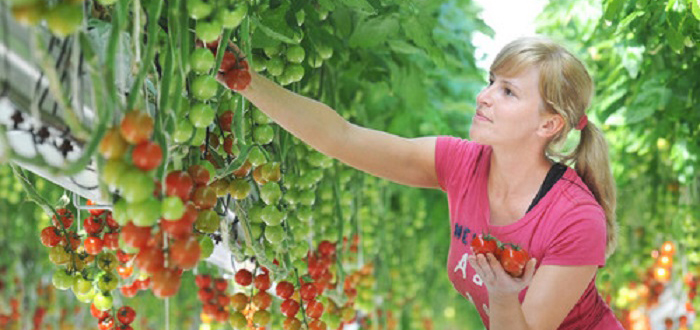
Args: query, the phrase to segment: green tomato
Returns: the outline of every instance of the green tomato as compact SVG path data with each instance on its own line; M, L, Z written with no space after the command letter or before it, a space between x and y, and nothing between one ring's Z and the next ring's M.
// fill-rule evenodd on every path
M292 82L297 82L302 80L304 76L304 67L299 64L292 64L286 68L285 74L288 74Z
M120 189L122 192L122 196L130 203L138 203L144 201L150 196L152 196L155 186L153 179L147 174L136 168L134 168L127 171L122 177L120 185Z
M260 148L259 146L254 146L249 153L248 157L248 161L250 162L253 167L257 167L267 163L267 160L263 152Z
M218 15L218 19L222 22L223 27L232 29L238 27L246 16L248 11L248 7L247 3L243 2L239 2L235 10L231 11L224 9L220 11Z
M199 213L195 222L195 228L201 232L206 233L213 233L217 231L219 227L219 216L215 211L211 210L201 210Z
M254 122L259 125L269 124L273 122L271 118L269 117L263 112L257 108L254 108L252 113L252 117Z
M208 4L201 0L187 0L187 9L189 14L191 18L197 20L205 18L212 12L212 5Z
M130 204L128 210L134 224L135 225L141 227L150 227L156 224L158 220L161 216L161 202L153 197L151 197L141 202Z
M319 54L323 60L327 60L331 58L333 55L333 48L329 46L324 44L320 44L317 48L317 50Z
M89 280L84 278L80 273L76 273L75 275L74 273L74 281L72 287L72 289L76 296L81 295L86 295L93 289L93 285L92 281Z
M286 213L279 210L277 208L275 205L267 205L262 211L261 215L262 219L265 223L270 226L279 226L286 217Z
M204 101L212 98L216 95L219 85L215 78L209 75L200 75L195 78L192 82L191 87L191 93L196 99Z
M103 169L101 178L106 184L112 188L116 188L119 184L122 176L126 171L128 167L123 161L117 159L113 159L106 162Z
M185 211L185 205L179 197L175 196L170 196L164 198L161 205L161 211L163 219L168 220L174 221L175 220L179 220L183 215Z
M216 111L208 105L204 103L197 103L191 107L190 111L189 116L190 121L194 127L203 129L210 125L214 120L216 116Z
M109 292L117 288L119 281L117 274L110 272L103 272L97 279L97 288L103 292Z
M195 146L199 146L203 144L204 144L206 137L206 129L204 128L196 128L194 132L194 135L191 141L190 140L190 145Z
M286 57L289 62L293 63L298 64L302 63L305 57L305 51L303 47L297 45L292 47L288 48L286 52Z
M84 294L81 294L75 293L75 295L78 300L79 301L83 303L91 303L93 300L96 293L95 289L93 288L91 283L91 289Z
M93 304L94 304L96 308L102 311L106 311L112 309L113 303L113 298L111 294L109 293L99 292L97 293L96 293L93 300Z
M299 244L295 244L292 248L290 252L292 258L295 259L300 259L304 258L307 254L308 250L309 250L308 245L302 238L306 236L301 235L296 239L301 243ZM296 234L296 232L293 233Z
M313 219L313 212L310 206L304 206L303 207L299 207L297 210L297 216L300 221L308 223L309 222Z
M284 239L285 234L283 229L282 226L276 225L277 226L268 225L265 229L265 237L267 241L274 245L280 244Z
M253 129L253 138L255 143L261 145L265 145L271 143L274 138L274 130L272 126L266 124L264 125L259 125Z
M315 52L312 52L307 58L307 64L312 68L320 68L323 64L323 60L319 54Z
M188 142L193 135L195 129L191 122L187 118L183 118L178 121L175 130L173 134L173 138L174 142L181 144Z
M72 4L68 2L59 2L49 10L45 17L48 28L54 34L61 38L65 37L76 32L82 25L83 19L83 10L82 3L76 4Z
M283 45L280 43L277 44L277 45L265 47L263 50L265 54L268 58L272 58L276 56L282 51Z
M269 182L265 184L260 188L260 198L268 205L273 205L277 204L280 200L282 196L282 192L280 187L277 182Z
M297 22L298 26L302 26L304 24L306 15L304 10L302 9L298 11L297 11L295 15Z
M233 329L242 329L240 330L247 328L248 324L248 322L246 318L241 312L237 311L233 311L230 316L229 319L229 323Z
M117 258L114 253L110 252L103 252L97 255L95 262L97 263L99 269L107 272L115 270L119 264Z
M262 72L266 70L266 66L267 60L262 56L257 54L253 54L252 62L250 64L252 69L256 72Z
M209 258L213 252L215 246L213 240L207 235L201 235L198 240L200 245L200 259L203 260Z
M59 269L53 274L52 278L52 282L55 287L60 290L66 290L72 287L76 279L70 274L69 274L67 269Z
M311 206L315 204L316 197L315 192L316 191L312 190L307 189L300 192L298 198L299 204L307 206Z
M251 223L261 223L263 222L262 217L262 211L264 207L263 205L259 204L254 204L248 211L248 218Z
M204 74L211 70L215 63L215 59L214 56L210 50L206 48L197 48L191 53L189 62L193 71L198 74ZM199 1L201 0L194 0Z
M274 57L270 57L266 64L267 71L270 75L275 76L279 76L283 74L285 65L284 62L281 57L275 56Z
M306 273L308 271L308 267L306 263L300 258L298 259L293 261L293 265L297 270L300 274ZM306 251L308 251L308 247L307 246ZM304 257L306 254L306 252L304 252Z
M203 42L208 43L214 42L219 36L221 31L221 23L216 21L212 21L208 22L204 21L196 21L195 32L198 38L202 40Z

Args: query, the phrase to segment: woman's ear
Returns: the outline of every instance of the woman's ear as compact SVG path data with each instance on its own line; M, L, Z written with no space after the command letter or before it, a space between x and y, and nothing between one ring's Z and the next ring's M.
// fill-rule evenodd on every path
M537 131L538 135L539 135L546 139L550 139L563 130L564 124L564 120L562 116L558 114L547 114L543 116L540 126Z

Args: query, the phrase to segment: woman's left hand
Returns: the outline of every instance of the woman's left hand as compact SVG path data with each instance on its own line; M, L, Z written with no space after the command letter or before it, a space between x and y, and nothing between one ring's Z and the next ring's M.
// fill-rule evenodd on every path
M471 255L468 258L470 264L486 285L489 295L509 295L518 294L529 285L532 280L535 271L536 259L530 259L525 266L523 275L520 277L514 277L508 274L503 268L500 263L492 253L485 254Z

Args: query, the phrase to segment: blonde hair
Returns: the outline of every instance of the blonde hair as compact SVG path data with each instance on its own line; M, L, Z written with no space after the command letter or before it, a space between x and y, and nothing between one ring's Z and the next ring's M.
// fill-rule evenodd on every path
M590 105L594 89L593 82L583 63L563 47L551 40L541 37L529 37L515 40L504 47L496 57L490 69L494 74L511 76L516 75L526 69L534 66L540 68L539 83L539 91L546 111L560 115L564 120L564 128L554 136L546 147L547 154L558 158L565 163L574 163L575 170L590 190L605 212L607 229L606 258L615 250L617 229L615 212L616 204L615 182L611 170L607 143L601 130L589 121L582 130L578 146L569 155L556 152L555 148L562 144L571 130L576 127Z

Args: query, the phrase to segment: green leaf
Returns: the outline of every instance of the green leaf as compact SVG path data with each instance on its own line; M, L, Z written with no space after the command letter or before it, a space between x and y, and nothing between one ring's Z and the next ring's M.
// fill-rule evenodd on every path
M332 0L320 0L318 1L320 6L329 11L333 11L334 10L336 6L334 1Z
M696 19L699 20L700 20L700 0L693 0L692 3L692 12Z
M625 0L608 0L607 3L605 10L604 17L607 20L611 20L615 19L623 8L625 3Z
M359 23L349 40L350 47L369 48L375 47L385 42L390 38L398 34L399 28L399 23L397 18L394 15L390 16L371 18Z
M665 9L666 12L667 10L667 12L671 10L677 1L678 0L669 0Z
M294 40L294 30L288 23L287 15L289 11L290 3L285 1L283 4L274 9L265 12L264 15L259 18L254 16L250 16L252 23L270 37L286 43L296 43Z
M377 13L375 9L370 3L365 0L342 0L338 1L344 4L348 7L360 12L362 12L368 14L372 14Z
M636 11L628 15L621 21L617 27L617 32L623 31L629 26L631 22L635 20L637 18L644 15L644 11Z
M409 54L414 54L419 53L422 51L420 49L409 43L404 40L398 39L393 39L388 41L388 44L390 48L394 51L398 53Z
M672 26L668 26L667 29L667 36L670 47L676 52L679 53L685 48L683 36L674 28Z

